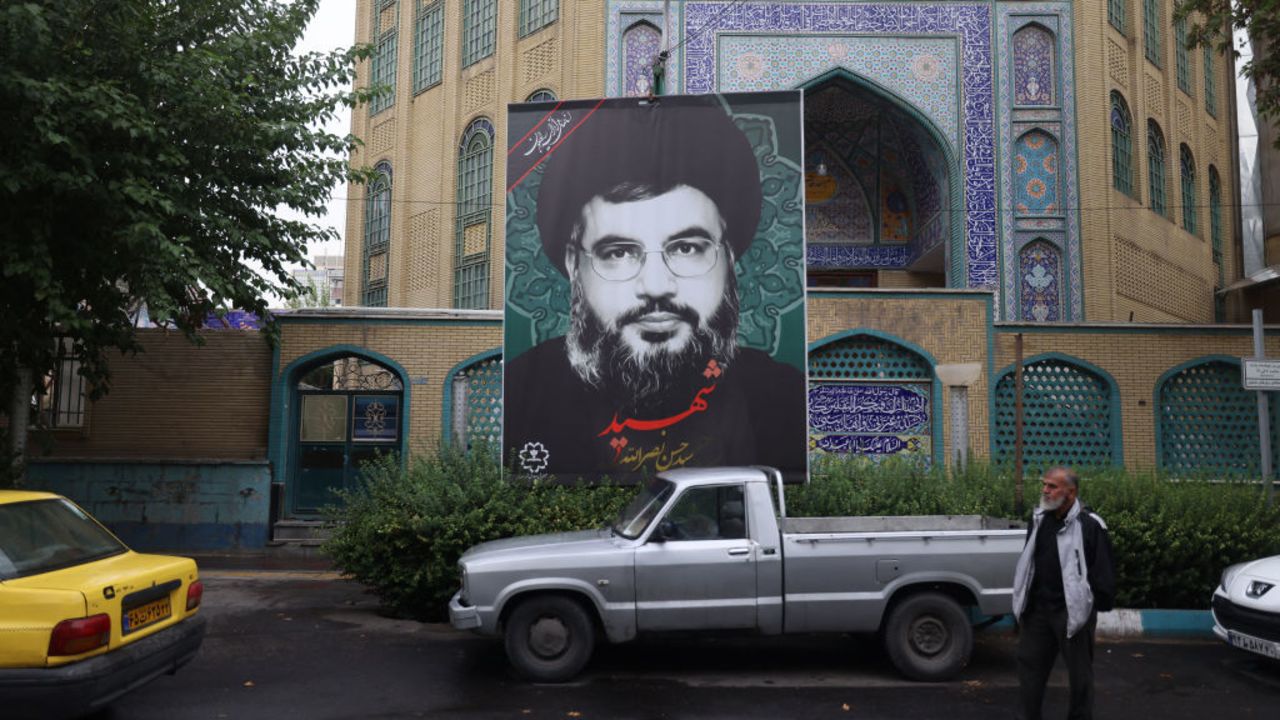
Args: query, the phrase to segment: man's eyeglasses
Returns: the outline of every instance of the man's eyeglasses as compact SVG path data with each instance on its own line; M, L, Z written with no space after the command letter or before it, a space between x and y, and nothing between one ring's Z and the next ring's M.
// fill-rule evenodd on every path
M668 270L677 277L690 278L705 275L717 265L719 244L712 241L697 239L686 239L672 242L661 250L645 251L641 245L628 243L601 243L584 253L595 273L604 280L618 282L628 281L638 276L650 254L660 254Z

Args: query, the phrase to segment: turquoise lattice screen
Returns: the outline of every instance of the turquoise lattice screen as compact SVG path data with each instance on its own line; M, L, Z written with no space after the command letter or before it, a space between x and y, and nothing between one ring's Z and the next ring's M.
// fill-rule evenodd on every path
M1204 476L1258 476L1260 457L1256 393L1242 389L1239 365L1223 361L1210 361L1186 368L1167 378L1159 387L1157 414L1160 467L1175 475ZM1280 410L1273 401L1271 423L1273 456L1272 467L1280 469Z
M1118 461L1118 442L1114 428L1117 401L1107 379L1089 370L1059 358L1045 358L1024 365L1024 468L1040 470L1056 465L1083 467L1108 465ZM1015 374L1010 370L999 379L995 391L993 439L995 461L1013 462L1015 446Z
M826 345L810 353L808 365L810 378L817 380L898 380L931 381L933 377L932 368L924 358L908 349L873 336L859 335Z
M502 426L502 357L493 357L471 365L464 372L467 384L466 435L469 446L481 441L487 441L496 453L500 451L500 438Z

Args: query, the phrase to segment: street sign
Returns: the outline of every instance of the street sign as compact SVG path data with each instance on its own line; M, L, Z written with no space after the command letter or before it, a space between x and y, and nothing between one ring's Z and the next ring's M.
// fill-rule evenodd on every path
M1262 391L1280 391L1280 359L1250 358L1242 358L1242 377L1244 389Z

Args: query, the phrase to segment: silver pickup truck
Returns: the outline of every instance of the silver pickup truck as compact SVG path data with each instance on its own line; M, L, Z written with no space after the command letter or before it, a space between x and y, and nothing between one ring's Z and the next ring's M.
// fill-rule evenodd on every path
M970 658L975 619L1010 613L1013 572L1026 532L1015 523L977 516L787 518L781 474L769 468L674 469L647 482L611 527L599 530L498 540L473 547L459 559L462 587L449 604L453 627L504 637L507 657L520 674L533 681L558 682L573 678L588 662L599 637L620 644L642 633L701 630L747 630L765 634L830 632L881 633L890 659L905 676L921 680L945 680L964 668Z

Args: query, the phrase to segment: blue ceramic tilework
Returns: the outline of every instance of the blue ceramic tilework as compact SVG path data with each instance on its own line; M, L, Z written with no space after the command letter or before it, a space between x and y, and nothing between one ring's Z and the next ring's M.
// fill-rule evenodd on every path
M868 244L874 240L873 219L864 190L839 156L824 145L807 147L806 166L806 220L805 229L806 241L811 244L828 244L835 243ZM818 174L819 165L826 171L825 175Z
M1059 248L1061 286L1058 295L1061 308L1060 321L1083 321L1081 252L1080 248L1076 148L1075 115L1072 109L1075 93L1073 64L1069 62L1056 63L1057 95L1065 110L1042 110L1037 112L1048 113L1059 122L1058 141L1059 204L1064 215L1063 220L1031 222L1035 227L1065 227L1065 235ZM1011 38L1013 33L1033 22L1057 33L1057 58L1073 58L1074 48L1072 11L1070 2L1020 2L999 4L997 20L997 38ZM1018 247L1019 237L1014 228L1027 226L1029 221L1017 220L1013 212L1001 213L1002 231L1002 270L1004 277L1004 290L996 299L997 319L1013 319L1021 316L1022 276ZM1003 101L996 103L1005 154L1012 158L1014 144L1021 133L1014 130L1011 106L1014 97L1013 82L1013 62L1011 58L998 75L998 95ZM1004 171L1001 175L1001 196L1010 204L1014 196L1014 173ZM1024 110L1021 119L1031 119Z
M1042 27L1030 24L1013 35L1013 56L1015 104L1023 106L1050 105L1054 104L1055 67L1055 49L1052 35Z
M905 267L911 260L911 248L903 245L891 246L866 246L827 245L823 246L809 246L806 251L806 262L809 267L816 268L888 268L895 269Z
M1033 131L1022 136L1016 144L1012 165L1015 187L1014 208L1018 215L1054 215L1062 212L1058 202L1058 145L1046 132Z
M608 59L605 70L605 86L607 95L613 97L627 95L623 83L625 59L620 51L624 34L639 23L646 23L661 30L663 19L663 0L609 0L606 16L606 51ZM667 65L667 86L670 92L677 92L682 85L678 49ZM672 3L672 29L679 27L679 3Z
M796 87L837 67L845 68L886 88L911 104L933 122L954 148L959 146L956 93L958 72L956 42L950 38L903 38L791 35L767 36L722 34L716 52L716 87L720 92L770 90Z
M1019 255L1022 312L1021 319L1029 321L1044 322L1054 322L1061 319L1060 306L1060 258L1056 249L1046 242L1038 241L1026 245Z
M773 34L804 33L910 35L937 35L953 38L959 43L961 112L964 141L960 168L965 184L964 202L966 286L998 289L994 105L991 27L992 5L891 3L887 4L846 4L759 2L735 5L691 1L684 4L682 34L688 41L683 49L684 91L701 94L716 89L716 54L718 33L750 33ZM864 253L872 248L849 248Z
M660 50L661 44L661 32L647 23L637 23L627 30L623 36L623 73L624 85L622 94L629 96L643 96L648 94L652 83L651 76L652 65Z

